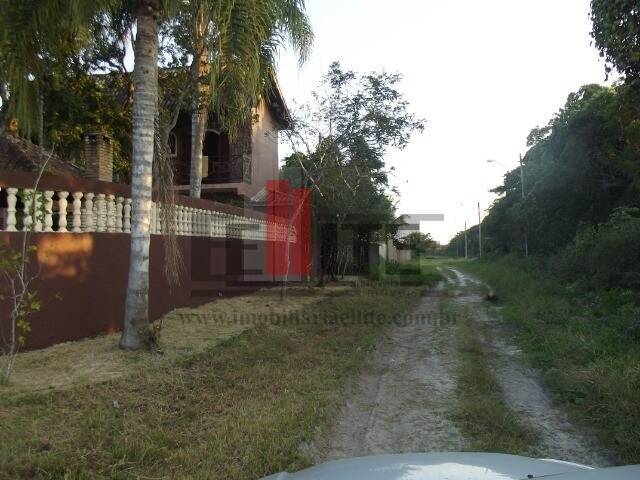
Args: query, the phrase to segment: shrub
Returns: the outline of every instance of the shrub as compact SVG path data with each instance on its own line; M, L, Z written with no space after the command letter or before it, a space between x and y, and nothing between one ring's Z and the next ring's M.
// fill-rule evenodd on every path
M575 280L589 288L618 288L640 290L640 208L619 208L614 210L607 222L596 226L583 227L579 230L574 244L567 247L553 258L551 269L562 278Z
M399 274L400 272L400 266L399 262L390 260L389 259L386 263L385 268L385 273L388 274Z

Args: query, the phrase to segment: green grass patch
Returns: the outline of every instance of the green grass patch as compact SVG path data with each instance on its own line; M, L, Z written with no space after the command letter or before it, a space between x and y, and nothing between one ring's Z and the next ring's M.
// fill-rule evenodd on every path
M383 322L404 311L416 296L406 295L367 296L351 291L335 293L305 307L300 311L322 321L259 325L220 344L167 365L136 370L131 375L101 383L61 391L40 393L18 397L0 396L0 478L60 478L79 479L110 478L114 479L155 478L255 479L274 472L305 467L310 462L299 450L300 444L312 439L334 407L344 382L360 367ZM376 322L350 321L351 318L374 318Z
M401 286L433 286L444 278L436 268L437 260L422 258L401 263L395 262L388 262L380 266L379 271L375 273L374 278L382 284Z
M577 292L536 266L535 262L506 259L501 261L456 263L457 267L476 275L494 288L499 299L502 317L515 328L517 341L533 365L542 370L545 382L559 401L566 406L576 419L593 428L608 447L619 454L622 462L640 463L640 310L634 297L623 291Z
M504 401L501 386L492 371L487 352L481 340L480 327L472 322L464 307L456 307L457 317L463 319L458 328L457 346L460 362L457 373L457 395L452 417L470 443L471 451L495 452L525 455L531 453L531 447L539 442L538 436L516 413L512 411ZM442 314L450 313L451 306L445 303Z

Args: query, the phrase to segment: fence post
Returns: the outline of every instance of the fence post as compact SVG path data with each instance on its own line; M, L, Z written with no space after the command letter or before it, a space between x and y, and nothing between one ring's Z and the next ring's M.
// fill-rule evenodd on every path
M64 191L58 191L58 232L67 232L67 204L68 206L67 198L70 192Z
M81 199L83 196L83 192L73 192L72 196L73 198L72 209L73 215L72 220L73 232L82 232L81 211Z
M53 220L52 218L53 200L54 191L48 190L44 192L44 232L52 232Z

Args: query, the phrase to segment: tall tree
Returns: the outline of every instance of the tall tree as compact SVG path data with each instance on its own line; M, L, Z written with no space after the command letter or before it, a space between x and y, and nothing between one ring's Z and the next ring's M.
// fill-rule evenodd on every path
M159 0L139 0L134 11L137 25L137 35L135 45L135 56L133 106L133 141L132 208L134 212L132 219L131 251L124 325L120 346L124 349L137 349L153 347L155 340L148 318L149 283L148 277L150 236L149 225L152 185L154 122L157 113L159 28L163 5ZM255 17L275 29L281 26L277 23L268 23L271 17L255 15L259 6L272 6L274 0L236 0L232 2L214 2L228 8L232 15L227 28L220 28L218 21L218 53L216 60L225 68L213 69L217 80L211 82L237 88L242 92L263 91L265 86L252 78L251 72L261 72L260 68L264 63L264 52L269 50L269 36L251 35L256 30ZM247 101L241 96L239 111L253 107L256 96L254 92ZM211 22L205 18L196 18L195 24L205 32L203 27ZM236 48L225 48L229 39L235 40L230 43ZM196 66L199 81L203 69ZM225 103L228 109L229 98L225 98ZM298 0L293 0L289 3L299 4ZM244 81L245 89L241 89Z
M134 13L136 22L135 65L133 73L132 174L132 209L130 258L123 330L119 346L124 349L138 349L152 346L155 341L150 326L148 312L149 286L150 217L153 183L152 177L153 169L155 123L158 97L158 73L159 29L162 10L160 0L140 0L135 4Z
M234 133L238 126L250 120L252 110L269 87L278 49L288 43L298 52L301 62L307 57L313 38L311 28L304 9L304 0L193 0L181 17L183 25L177 24L186 34L178 35L193 59L191 66L193 92L190 185L190 196L200 197L202 177L202 148L209 114L213 113L218 118L221 127Z
M389 171L386 167L384 157L389 148L405 148L414 132L424 129L424 122L409 112L408 103L396 87L402 77L397 74L378 73L360 74L342 68L337 62L332 64L313 97L313 101L294 112L293 125L286 135L295 153L286 159L283 177L294 180L302 178L302 186L312 189L314 193L312 202L314 223L320 225L322 275L335 275L335 259L341 255L336 240L343 225L350 225L359 251L363 252L374 233L394 220L393 203L389 195Z
M593 24L592 35L599 50L608 63L606 72L610 72L613 66L626 76L628 80L640 80L640 6L637 0L591 0L591 16Z
M38 133L37 137L42 140L43 123L41 96L47 77L55 74L64 73L83 50L88 48L91 42L90 25L97 13L106 6L109 0L97 0L93 2L81 2L74 0L26 0L18 2L10 0L0 0L0 90L3 118L1 129L10 118L17 119L19 126L19 132L29 138L34 131Z
M286 23L288 17L300 22L305 33L302 45L305 51L312 37L304 16L302 21L296 15L303 13L298 7L303 4L301 0L221 0L216 2L196 1L201 6L195 12L193 35L203 35L202 50L198 52L200 60L194 57L199 84L201 75L207 71L207 59L201 56L209 51L208 40L215 38L215 64L211 71L209 80L212 85L225 86L225 90L216 92L217 103L209 98L203 105L225 105L226 111L221 108L216 109L223 119L229 119L229 112L249 111L266 85L260 81L264 76L265 59L272 59L274 50L283 34L295 25ZM157 112L158 82L158 36L161 16L170 6L159 0L141 0L136 2L135 15L138 30L135 46L135 57L133 107L133 164L132 185L134 214L132 220L131 254L125 316L121 347L127 349L150 347L155 341L148 319L149 218L152 187L152 180L154 120ZM178 13L187 9L186 3L175 4ZM231 92L220 100L223 92ZM213 13L205 8L213 6ZM200 116L204 112L198 108L197 112ZM198 98L201 92L197 86Z
M208 121L208 102L210 66L208 38L209 20L205 14L206 0L195 0L195 11L193 15L193 63L192 67L193 83L195 87L193 94L191 136L190 195L196 198L201 197L202 165L202 152L206 126Z

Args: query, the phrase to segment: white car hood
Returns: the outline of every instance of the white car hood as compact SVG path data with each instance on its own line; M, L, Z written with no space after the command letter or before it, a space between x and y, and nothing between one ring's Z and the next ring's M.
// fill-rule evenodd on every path
M267 477L262 480L522 480L552 476L554 480L640 480L640 466L597 469L562 461L535 459L512 455L484 453L429 453L420 454L383 455L332 461L294 474L282 473Z

